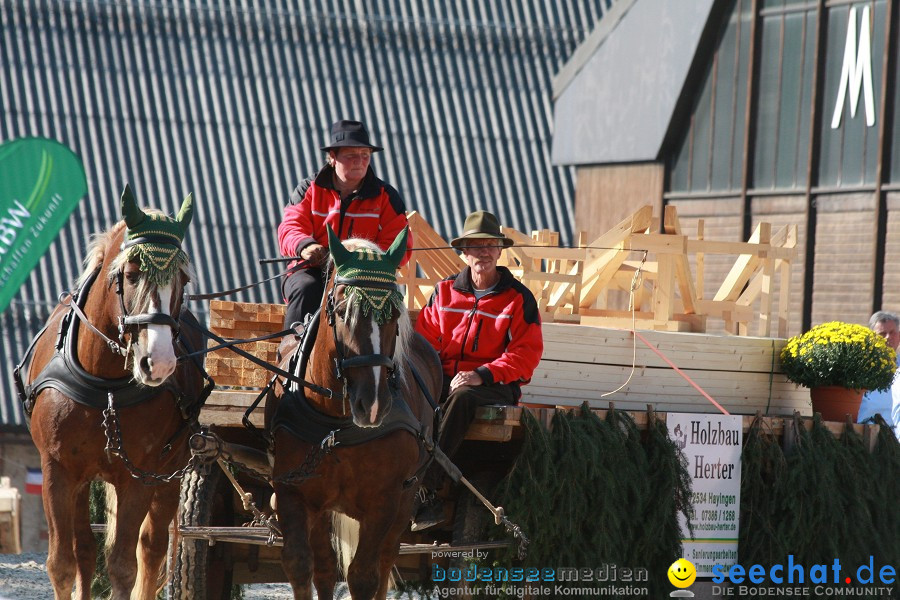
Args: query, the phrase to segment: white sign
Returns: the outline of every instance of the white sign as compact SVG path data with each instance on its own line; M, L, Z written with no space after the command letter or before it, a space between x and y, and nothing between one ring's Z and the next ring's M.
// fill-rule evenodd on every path
M872 75L870 9L868 5L862 8L862 20L859 33L859 42L857 46L857 10L855 6L850 9L841 77L831 125L831 129L837 129L840 124L846 97L849 91L851 119L856 115L861 87L863 92L867 126L872 127L875 123L874 93Z
M740 506L742 432L742 417L729 415L668 413L667 422L670 437L686 457L693 484L692 519L694 538L689 538L684 516L679 514L682 533L683 557L693 563L699 577L713 576L712 567L716 564L728 567L738 562L737 552Z

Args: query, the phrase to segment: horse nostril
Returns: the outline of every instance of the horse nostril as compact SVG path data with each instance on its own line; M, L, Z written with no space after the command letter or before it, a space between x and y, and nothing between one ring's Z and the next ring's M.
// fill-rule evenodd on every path
M140 359L140 367L143 372L148 375L152 374L152 362L149 356L146 356Z

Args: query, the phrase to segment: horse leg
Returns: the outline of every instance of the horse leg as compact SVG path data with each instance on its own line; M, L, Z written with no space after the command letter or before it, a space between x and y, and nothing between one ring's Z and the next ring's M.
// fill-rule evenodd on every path
M403 531L408 527L412 498L407 502L394 503L381 496L385 501L377 507L370 507L371 511L377 513L360 521L359 543L353 560L350 565L347 578L352 598L385 600L390 571L399 552L396 546ZM403 505L405 509L400 511L398 504Z
M394 521L386 536L384 536L378 565L379 579L379 587L376 597L382 600L386 598L392 570L399 555L400 540L404 532L408 530L415 497L414 492L404 492L397 504L399 508Z
M178 502L179 488L170 483L156 488L147 514L140 529L138 552L138 568L135 587L132 593L132 600L155 600L160 582L161 567L168 548L169 525L175 516Z
M89 504L90 492L90 481L83 484L76 494L73 517L74 535L74 553L77 563L77 571L73 598L77 600L91 600L91 586L96 565L97 545L96 538L91 529Z
M391 572L396 562L399 555L399 545L400 539L403 534L409 527L409 522L412 509L410 501L410 509L407 511L399 511L398 517L386 536L384 538L378 563L379 585L376 598L383 600L386 598L391 576Z
M149 509L155 490L127 476L130 480L126 482L120 482L115 485L116 500L115 535L108 552L107 563L111 588L110 600L129 600L137 575L137 564L136 549L141 525Z
M49 545L48 550L47 569L56 600L70 599L76 576L76 565L74 523L74 515L76 488L65 469L57 463L44 460L41 465L44 476L43 503L48 526Z
M332 517L330 512L325 511L315 520L310 530L310 544L314 559L313 572L313 579L319 600L332 600L338 577L337 572L337 560L332 543Z
M295 600L312 600L312 589L311 582L313 567L313 563L309 538L310 529L308 512L302 502L299 494L288 485L283 485L276 489L279 520L283 532L282 566L293 590Z

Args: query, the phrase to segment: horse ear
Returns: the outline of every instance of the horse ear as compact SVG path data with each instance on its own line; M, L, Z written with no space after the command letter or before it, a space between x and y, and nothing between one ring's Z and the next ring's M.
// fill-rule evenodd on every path
M392 244L385 253L385 260L394 266L395 271L402 261L407 249L407 241L409 232L409 228L407 225L397 236Z
M184 199L181 207L176 219L181 227L182 236L183 236L192 219L193 213L193 200L192 193L189 193Z
M145 213L138 207L135 199L129 184L126 184L121 196L121 212L128 229L133 229L139 225L146 217Z
M346 249L333 231L329 224L326 224L329 246L329 250L334 260L336 267L339 268L353 256L353 253Z

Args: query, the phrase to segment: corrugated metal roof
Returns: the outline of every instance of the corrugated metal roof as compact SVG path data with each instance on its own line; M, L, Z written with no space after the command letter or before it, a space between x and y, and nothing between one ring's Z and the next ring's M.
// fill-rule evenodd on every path
M570 234L573 210L574 170L550 166L551 79L611 3L607 0L494 0L461 2L413 0L345 0L205 2L116 2L0 0L0 141L31 135L58 139L83 157L90 191L0 320L3 383L0 387L0 425L21 426L24 422L13 392L11 370L57 297L78 275L86 239L118 220L118 195L129 181L140 203L174 212L187 191L195 194L196 213L186 244L198 270L197 290L204 292L234 287L276 272L258 266L255 259L277 255L275 231L290 191L301 178L319 169L330 123L342 117L365 120L374 139L387 148L372 161L377 173L400 190L409 209L418 210L446 236L456 231L468 211L482 207L496 211L503 222L524 230L543 226ZM236 297L248 301L278 301L277 283Z

